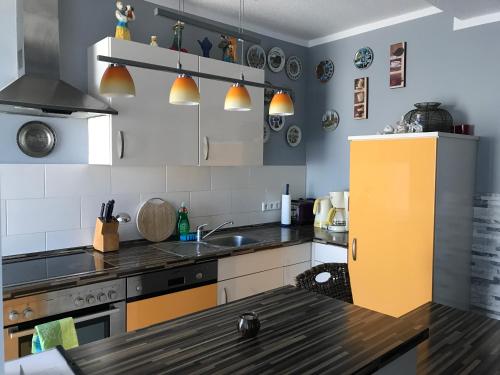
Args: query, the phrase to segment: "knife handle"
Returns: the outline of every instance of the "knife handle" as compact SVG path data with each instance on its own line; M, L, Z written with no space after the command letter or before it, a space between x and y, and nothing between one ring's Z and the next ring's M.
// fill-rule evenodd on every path
M104 213L105 207L105 203L102 203L101 205L101 209L99 218L102 220L104 219Z

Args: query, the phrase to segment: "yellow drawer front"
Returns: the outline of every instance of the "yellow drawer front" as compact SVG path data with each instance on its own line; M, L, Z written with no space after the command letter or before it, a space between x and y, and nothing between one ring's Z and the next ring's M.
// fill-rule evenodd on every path
M127 332L143 328L185 315L213 307L217 305L217 284L211 284L206 286L195 288L129 303L127 303Z

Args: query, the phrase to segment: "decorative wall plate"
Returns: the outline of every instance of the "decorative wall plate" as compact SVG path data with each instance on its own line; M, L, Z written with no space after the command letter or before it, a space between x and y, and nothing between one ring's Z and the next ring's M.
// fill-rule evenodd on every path
M334 73L334 64L332 60L330 59L326 59L321 61L320 62L316 67L316 76L319 81L320 79L320 82L325 83L329 81L332 77Z
M277 132L283 129L285 123L285 119L283 116L275 115L268 115L268 121L269 127L273 130Z
M264 69L266 62L266 54L263 48L259 45L252 45L247 51L247 56L246 54L247 62L248 66L255 68L262 69Z
M263 143L267 143L270 137L270 130L269 126L265 121L263 124Z
M268 53L267 58L268 65L270 70L273 72L280 72L284 68L286 60L284 52L281 48L277 47L273 47Z
M56 135L53 129L48 125L39 121L31 121L22 125L17 134L17 144L23 153L29 156L39 158L44 157L50 154L54 148L57 141Z
M288 128L286 135L287 142L289 146L294 147L298 146L300 144L302 137L302 133L301 129L297 126L293 125Z
M289 57L286 63L286 73L288 77L292 80L298 80L302 74L302 63L300 59L296 56L292 56L290 57Z
M374 58L374 54L371 48L367 47L362 47L355 53L354 60L354 65L359 69L365 69L369 67L372 63Z
M333 110L327 110L324 114L322 118L322 127L324 130L333 131L338 127L340 120L339 116L337 111Z

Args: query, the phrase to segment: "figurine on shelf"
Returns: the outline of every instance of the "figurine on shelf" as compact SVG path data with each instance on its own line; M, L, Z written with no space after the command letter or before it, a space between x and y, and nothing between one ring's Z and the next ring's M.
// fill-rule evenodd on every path
M150 46L158 47L157 36L153 35L150 38Z
M177 21L172 28L174 32L174 35L171 47L170 48L171 50L175 50L176 51L180 49L181 52L188 52L188 50L184 48L182 48L182 35L184 27L184 23L180 21Z
M210 51L213 45L212 44L208 38L209 37L205 37L203 40L203 41L198 40L198 42L202 50L203 56L204 57L210 57Z
M218 47L223 50L222 51L222 60L227 62L231 62L233 63L238 60L237 59L237 42L236 38L223 35L221 35L221 42L220 40Z
M128 23L135 20L135 16L134 9L130 4L125 6L121 0L116 0L115 4L117 9L115 12L115 16L117 20L117 22L115 34L115 38L120 39L127 40L131 40L131 36L129 28Z
M395 133L398 134L407 133L409 130L409 126L404 119L404 116L402 116L400 121L397 121L396 124Z

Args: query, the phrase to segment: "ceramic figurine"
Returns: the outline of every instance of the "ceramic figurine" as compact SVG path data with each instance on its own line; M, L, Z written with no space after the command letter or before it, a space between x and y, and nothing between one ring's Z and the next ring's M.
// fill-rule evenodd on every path
M176 51L180 49L181 52L188 52L186 48L182 48L182 35L184 27L184 23L180 21L177 21L172 28L174 32L174 35L171 47L170 48L171 50L175 50Z
M396 123L395 133L399 134L404 133L408 133L409 131L409 126L404 119L404 116L402 116L401 120L397 122Z
M206 36L203 40L203 41L198 40L198 42L201 48L203 53L203 57L210 57L210 51L213 45L207 37Z
M228 62L235 62L237 59L236 52L237 54L237 43L236 38L223 35L221 35L221 42L220 40L218 47L223 50L222 51L222 60Z
M115 5L116 3L116 8L115 15L117 22L115 34L115 38L120 39L127 40L131 40L131 36L129 28L128 23L135 20L135 16L134 9L130 4L125 6L121 0L116 0Z
M391 125L387 125L383 130L383 133L386 134L392 134L394 133L394 129Z
M150 41L150 45L153 46L158 47L157 36L151 36Z

